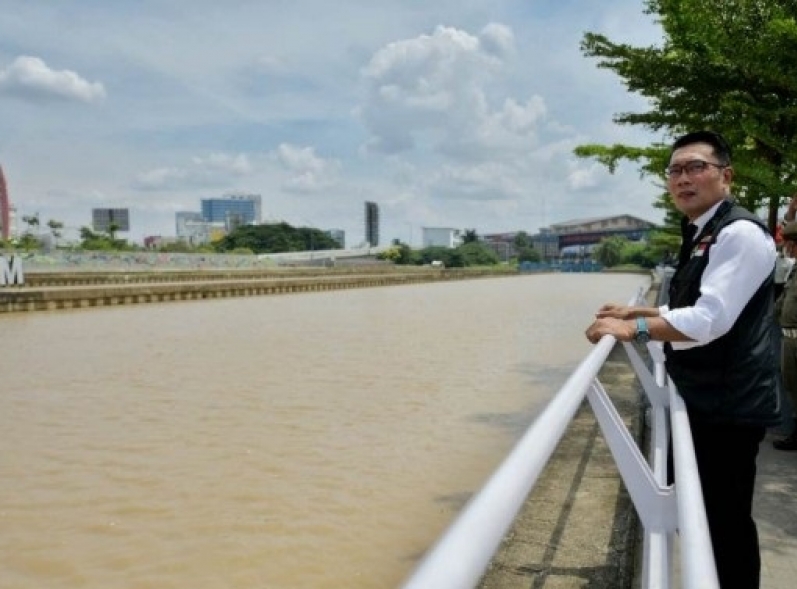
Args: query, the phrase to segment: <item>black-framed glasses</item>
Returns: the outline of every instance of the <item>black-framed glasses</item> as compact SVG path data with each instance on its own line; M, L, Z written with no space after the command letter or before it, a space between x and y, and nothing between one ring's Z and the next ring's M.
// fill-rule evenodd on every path
M672 179L680 177L683 172L686 172L687 176L690 177L697 175L705 171L710 165L720 169L728 167L726 164L719 164L702 160L690 160L681 164L674 164L665 168L665 173L668 178Z

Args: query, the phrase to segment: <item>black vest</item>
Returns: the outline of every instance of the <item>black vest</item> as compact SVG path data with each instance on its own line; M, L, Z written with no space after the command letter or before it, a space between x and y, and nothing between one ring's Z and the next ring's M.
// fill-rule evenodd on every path
M665 343L666 369L681 394L692 417L714 422L770 426L779 423L778 405L776 389L776 366L772 341L774 272L774 263L772 272L752 297L729 332L706 345L675 351L669 343ZM690 258L678 267L670 283L668 304L671 309L692 306L700 296L700 283L718 234L729 224L742 219L754 222L766 233L768 228L759 219L738 205L725 201L698 235Z

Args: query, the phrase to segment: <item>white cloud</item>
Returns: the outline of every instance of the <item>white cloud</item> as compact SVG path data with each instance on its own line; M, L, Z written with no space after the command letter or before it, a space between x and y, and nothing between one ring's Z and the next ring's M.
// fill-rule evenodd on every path
M243 182L251 187L245 190L260 192L255 186L262 182L279 182L282 189L288 193L311 194L326 190L338 183L341 166L339 161L317 156L313 147L301 147L289 144L281 144L274 150L267 153L232 154L219 152L203 156L193 156L186 165L159 167L138 174L133 185L139 191L188 191L203 188L225 191L235 190Z
M520 176L513 166L504 163L492 161L472 166L448 165L441 168L433 177L430 183L430 189L434 192L449 198L471 200L508 200L521 197L524 191L523 186L518 181Z
M340 169L340 162L333 160L328 160L317 156L312 147L300 147L288 144L281 144L276 151L275 156L277 160L288 174L283 184L284 188L290 192L307 193L319 192L330 187L336 183Z
M0 71L0 93L6 93L33 99L55 99L93 103L105 100L106 92L102 83L96 82L89 82L71 70L53 70L40 58L28 56L20 56L14 60L8 68Z
M513 57L515 53L515 41L514 34L510 28L500 23L489 23L482 31L479 38L483 50L487 53L503 59Z
M206 157L193 157L188 165L180 167L162 167L149 170L138 174L133 183L133 187L138 190L147 191L178 190L205 187L209 188L229 186L237 178L249 175L253 172L253 166L248 155L242 154L213 153Z
M146 10L133 10L128 2L106 2L99 8L77 0L19 3L0 20L0 95L23 99L3 101L0 122L0 157L18 215L39 213L78 225L91 222L86 195L98 194L120 206L129 206L135 222L131 237L174 233L173 210L197 210L200 199L236 190L263 194L265 217L292 220L309 218L347 231L350 243L362 240L362 201L380 202L385 239L408 236L412 227L434 224L475 228L481 233L535 228L564 219L626 213L655 220L661 215L651 207L660 189L640 180L632 164L611 176L591 160L575 160L572 149L582 143L645 145L649 134L612 123L614 113L645 109L645 102L629 92L615 76L581 54L578 45L585 31L604 33L621 42L627 29L635 44L657 44L657 29L635 0L602 3L526 3L521 11L514 0L440 0L418 8L400 0L346 3L294 0L276 11L266 2L196 0L186 12L176 3L146 2ZM74 104L100 104L102 108L73 108ZM62 23L68 15L71 29L65 36Z
M459 29L438 26L432 34L391 43L376 52L362 72L369 91L365 102L357 111L371 135L370 147L378 152L395 153L410 149L427 136L439 147L446 145L449 152L458 152L457 144L469 141L469 128L483 126L490 115L484 87L496 73L511 45L512 37L507 28L496 24L491 27L486 46L479 38Z
M237 175L245 175L251 173L253 169L249 156L245 154L238 154L234 155L223 153L214 153L205 158L197 157L193 158L192 164L199 168Z
M572 169L567 177L568 186L572 189L577 191L595 188L601 184L601 181L609 175L605 167L597 163L587 164L583 162L571 162Z

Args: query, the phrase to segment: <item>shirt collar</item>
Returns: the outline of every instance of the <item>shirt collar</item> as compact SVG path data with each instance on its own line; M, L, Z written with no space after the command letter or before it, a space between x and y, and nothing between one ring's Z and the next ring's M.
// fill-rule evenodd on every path
M696 236L700 234L707 223L713 217L717 210L722 204L726 200L722 199L700 216L691 222L693 224L697 226Z

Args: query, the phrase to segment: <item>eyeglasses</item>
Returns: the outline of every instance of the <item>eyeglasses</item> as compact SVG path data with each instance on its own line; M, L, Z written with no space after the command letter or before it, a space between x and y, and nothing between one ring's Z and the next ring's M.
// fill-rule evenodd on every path
M679 178L683 172L686 172L687 176L690 177L700 174L706 170L708 166L713 166L722 169L728 167L726 164L718 164L702 160L691 160L681 164L674 164L665 168L665 173L668 178L672 179Z

